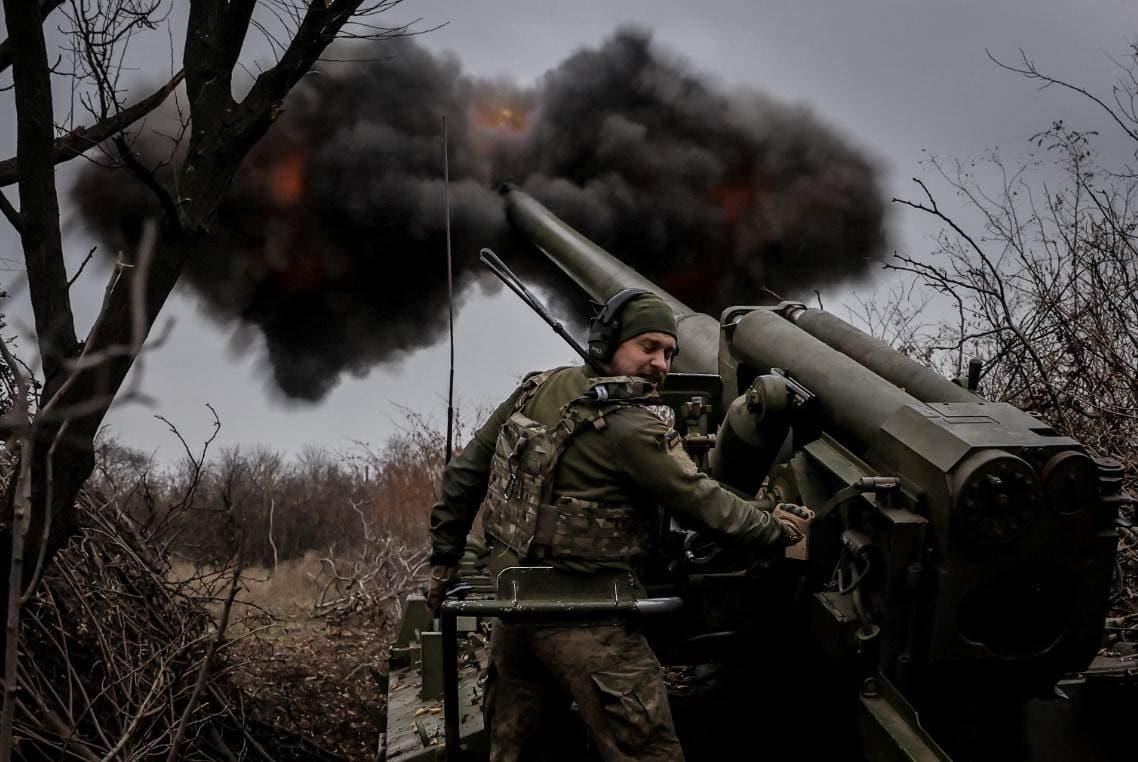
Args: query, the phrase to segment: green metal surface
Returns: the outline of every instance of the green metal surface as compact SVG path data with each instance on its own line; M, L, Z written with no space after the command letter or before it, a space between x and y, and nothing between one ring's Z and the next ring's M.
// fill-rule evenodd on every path
M919 400L926 402L975 402L979 399L976 395L953 383L929 368L901 354L880 340L868 335L833 315L821 310L804 308L792 310L788 316L798 327L832 348L844 354Z
M839 432L853 438L860 447L868 447L878 438L881 425L903 408L926 409L920 401L892 385L855 361L805 333L772 310L756 309L744 315L733 328L731 344L734 354L762 373L778 367L814 392L827 421Z
M433 617L427 608L425 597L420 594L408 594L404 602L403 615L397 635L393 643L393 648L401 648L406 647L416 640L419 632L431 629L433 625Z
M440 698L443 692L443 657L441 632L421 632L420 637L420 664L421 684L420 697L425 700L432 700Z
M444 759L445 754L442 704L441 699L423 701L420 697L421 675L414 667L391 671L389 678L386 743L386 759L390 762L421 762ZM464 745L471 749L474 758L488 758L488 749L481 708L482 693L478 682L481 671L469 665L463 669L459 679L460 733Z
M878 676L867 680L862 690L860 701L862 712L860 721L867 759L876 762L949 762L950 758L923 728L916 712L884 677Z
M506 569L498 575L496 602L504 604L520 604L530 602L545 602L569 606L583 602L610 603L615 605L636 603L638 590L635 579L629 572L618 571L588 575L571 575L549 567L531 566L518 566Z

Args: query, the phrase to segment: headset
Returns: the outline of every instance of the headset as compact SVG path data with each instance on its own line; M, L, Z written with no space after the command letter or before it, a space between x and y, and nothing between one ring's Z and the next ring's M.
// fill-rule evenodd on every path
M616 352L621 324L619 319L619 315L624 306L635 299L652 294L645 289L627 288L619 291L607 300L591 321L588 343L589 360L596 362L608 362Z

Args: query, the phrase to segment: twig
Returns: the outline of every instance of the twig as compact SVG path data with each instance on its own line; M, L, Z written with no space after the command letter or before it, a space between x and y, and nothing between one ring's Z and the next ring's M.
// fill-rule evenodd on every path
M1023 64L1023 69L1003 63L987 50L985 52L989 59L1002 68L1022 75L1029 79L1035 79L1043 82L1042 88L1046 88L1054 85L1078 93L1100 106L1111 117L1127 136L1138 142L1138 131L1126 124L1116 111L1099 98L1086 89L1044 74L1038 70L1034 62L1030 60L1024 50L1020 49L1019 53Z
M230 588L222 610L216 634L207 647L206 653L203 657L196 684L178 723L166 762L176 762L179 748L184 738L187 725L201 694L206 688L213 656L227 629L232 606L238 590L242 568L239 540L236 564L231 579Z
M29 384L4 341L0 338L0 352L15 380L17 395L13 402L14 410L19 417L20 469L13 488L15 494L11 532L11 553L8 583L3 702L0 711L0 762L9 762L13 749L13 728L18 680L18 649L21 606L20 591L23 579L25 538L29 528L31 509L31 465L34 447L34 438L29 403Z
M275 496L270 498L270 505L268 517L268 539L272 550L273 558L273 577L277 577L278 565L278 550L273 537L273 529L275 506Z
M46 460L46 486L47 490L44 502L44 516L36 564L32 577L20 598L20 604L24 606L33 594L41 579L49 541L53 509L52 503L54 480L54 464L56 449L63 437L70 423L70 419L64 421L56 433L49 448Z
M232 710L229 705L220 694L215 687L209 685L209 689L214 698L236 721L237 726L241 731L243 735L253 749L261 758L267 762L275 762L275 760L264 748L249 731L244 720L233 715Z
M92 246L83 261L72 278L68 280L67 285L69 289L81 275L87 265L91 260L98 247L96 246Z

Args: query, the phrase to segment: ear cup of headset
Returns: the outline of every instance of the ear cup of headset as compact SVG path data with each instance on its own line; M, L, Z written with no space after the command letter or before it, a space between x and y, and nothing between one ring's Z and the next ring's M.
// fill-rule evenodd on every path
M625 305L639 297L650 294L646 289L628 288L619 291L608 299L591 321L588 348L590 359L599 362L608 362L616 352L621 324L618 316Z

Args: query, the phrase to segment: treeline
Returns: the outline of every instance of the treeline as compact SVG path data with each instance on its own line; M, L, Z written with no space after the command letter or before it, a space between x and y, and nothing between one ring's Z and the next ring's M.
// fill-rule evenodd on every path
M221 563L233 557L239 546L243 564L269 567L312 551L324 554L355 550L377 538L388 537L409 548L426 547L430 508L439 488L446 442L442 435L412 419L413 427L391 438L383 448L375 451L362 446L341 452L309 447L293 458L264 447L223 449L214 455L188 456L175 466L157 466L143 453L109 438L98 444L96 469L86 488L98 498L124 512L158 539L162 550L197 563Z

